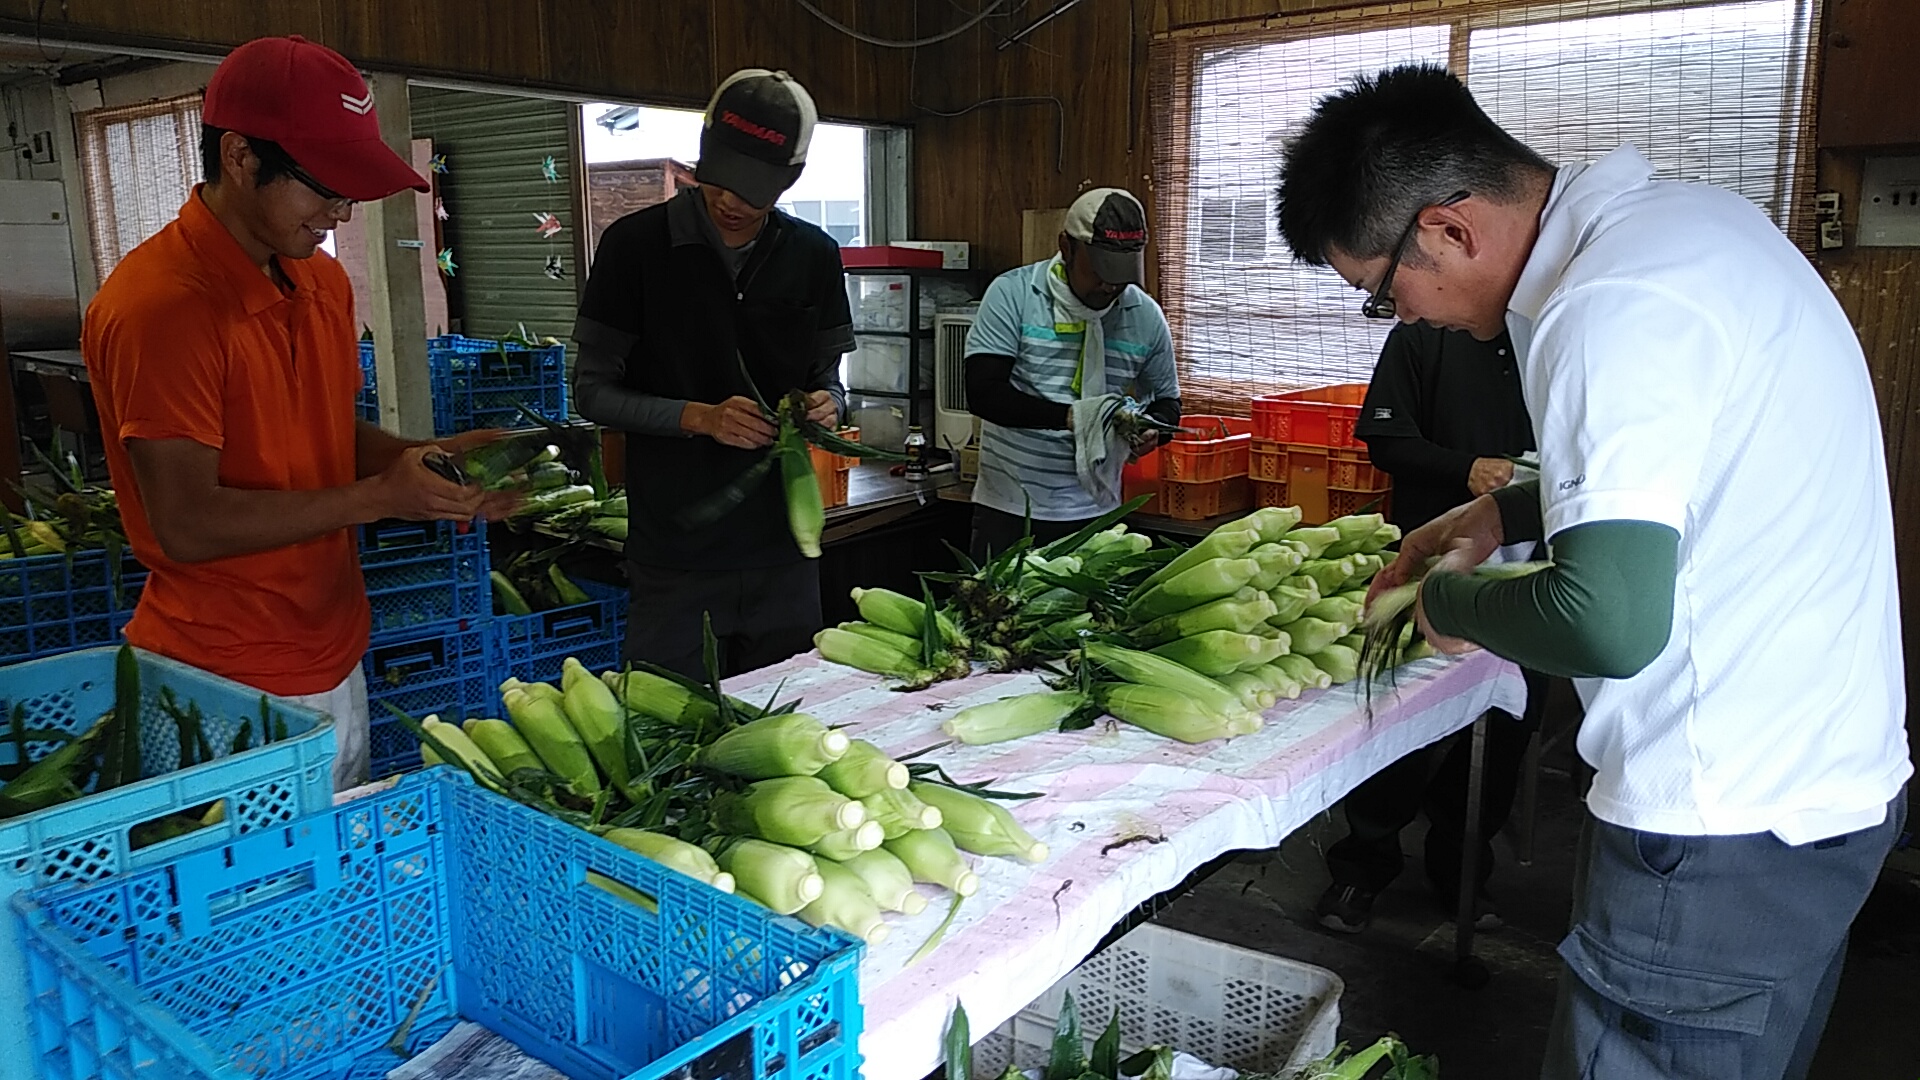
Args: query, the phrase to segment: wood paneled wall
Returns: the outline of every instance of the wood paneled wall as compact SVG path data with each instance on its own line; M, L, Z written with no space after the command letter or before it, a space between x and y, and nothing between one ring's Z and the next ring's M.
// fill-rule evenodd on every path
M653 103L703 106L717 81L742 66L785 67L809 87L823 116L854 120L893 120L904 116L905 51L871 48L832 30L787 0L120 0L74 0L50 5L31 0L0 0L0 32L59 40L218 54L256 36L297 33L337 49L364 68ZM906 36L914 14L903 0L817 0L828 14L876 35ZM36 27L36 9L46 18Z

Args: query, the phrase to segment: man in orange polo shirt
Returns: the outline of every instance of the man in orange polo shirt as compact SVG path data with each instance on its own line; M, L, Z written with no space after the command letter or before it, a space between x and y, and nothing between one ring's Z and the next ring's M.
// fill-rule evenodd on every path
M205 177L172 223L124 257L87 309L82 346L106 441L109 468L135 554L152 572L126 634L130 643L331 713L337 731L336 789L365 781L368 766L366 689L359 662L368 645L370 616L353 527L385 518L467 521L483 509L478 491L441 478L423 465L423 456L493 437L481 432L433 445L407 442L355 419L355 397L362 381L349 277L318 245L356 203L428 186L381 140L369 90L351 64L328 48L295 37L260 39L236 49L215 71L204 94L202 152Z

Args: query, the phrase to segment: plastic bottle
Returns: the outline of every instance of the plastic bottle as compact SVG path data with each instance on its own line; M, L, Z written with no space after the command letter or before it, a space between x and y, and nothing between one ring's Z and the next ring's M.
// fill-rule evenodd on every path
M923 480L928 477L927 452L928 442L919 425L911 425L908 431L903 448L907 458L904 468L904 478L914 481Z

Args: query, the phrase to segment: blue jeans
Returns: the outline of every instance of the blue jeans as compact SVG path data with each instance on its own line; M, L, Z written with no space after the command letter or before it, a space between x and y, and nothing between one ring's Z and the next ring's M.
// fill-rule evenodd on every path
M1588 818L1577 860L1573 928L1559 949L1565 964L1542 1080L1798 1080L1807 1074L1838 985L1848 932L1905 821L1906 791L1892 801L1881 825L1818 842L1791 847L1769 833L1726 836L1677 836L1640 832Z

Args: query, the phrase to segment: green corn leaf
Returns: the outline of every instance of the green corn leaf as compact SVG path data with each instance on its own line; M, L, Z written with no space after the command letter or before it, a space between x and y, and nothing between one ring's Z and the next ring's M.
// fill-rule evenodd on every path
M1097 533L1104 531L1144 506L1154 496L1142 495L1121 505L1084 526L1076 532L1052 543L1041 549L1041 555L1050 559L1074 551Z
M947 1080L972 1080L972 1060L969 1022L963 1005L956 1001L944 1041Z
M1094 1044L1088 1069L1103 1080L1119 1080L1119 1057L1120 1029L1117 1005L1109 1023Z
M1043 1075L1043 1080L1077 1080L1087 1068L1081 1036L1078 1012L1070 992L1065 992L1063 998L1050 1051L1049 1062Z

